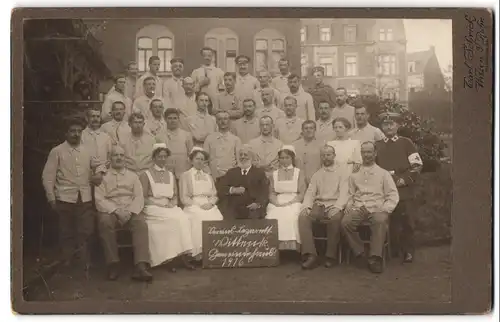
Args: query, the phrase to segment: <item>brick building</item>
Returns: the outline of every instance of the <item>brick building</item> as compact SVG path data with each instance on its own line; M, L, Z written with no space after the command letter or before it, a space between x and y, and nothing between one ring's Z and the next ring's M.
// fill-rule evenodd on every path
M382 96L396 98L402 101L407 101L407 94L406 79L407 75L406 52L406 37L402 19L302 19L300 32L301 48L301 72L306 85L309 81L310 70L313 66L320 65L324 67L326 71L325 81L333 87L344 87L352 94L363 94L376 93Z
M410 53L407 54L408 68L408 92L431 91L441 91L445 89L445 81L443 73L436 55L434 46L431 46L428 50Z
M102 52L107 66L115 73L122 72L129 61L137 61L140 73L146 71L148 58L153 55L159 56L162 61L160 69L162 75L169 78L170 70L169 59L175 56L185 58L185 75L189 74L201 64L200 47L209 46L216 50L215 64L226 71L235 71L234 58L240 54L245 54L252 58L251 69L253 73L261 68L269 69L273 73L278 73L277 62L281 57L286 57L291 61L292 71L300 72L300 19L238 19L226 18L222 19L214 18L166 18L164 19L116 19L104 21L86 20L87 24L95 30L94 34L102 43Z

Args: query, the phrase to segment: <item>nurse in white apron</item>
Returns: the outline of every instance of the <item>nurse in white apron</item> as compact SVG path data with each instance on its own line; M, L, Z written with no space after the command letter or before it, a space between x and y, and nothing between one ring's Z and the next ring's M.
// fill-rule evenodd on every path
M332 123L333 129L336 135L334 140L326 142L335 149L335 164L346 168L349 173L356 172L358 171L362 163L361 154L361 141L350 139L349 132L352 127L351 123L345 118L340 117L333 120Z
M191 253L193 248L190 223L189 218L177 205L177 189L175 177L165 166L170 155L170 151L164 143L159 143L154 145L152 155L154 166L140 174L140 180L143 187L145 206L143 210L148 227L149 243L149 249L152 267L167 263L180 255L186 268L194 270L194 266L189 262L192 260Z
M267 208L267 214L266 219L274 219L278 220L278 229L279 249L284 250L298 250L300 242L298 226L298 217L300 213L302 202L307 188L304 175L299 169L295 167L295 150L293 146L289 145L284 145L280 150L278 154L279 160L279 168L272 173L270 192L270 202Z
M211 221L220 220L224 219L216 204L218 200L217 193L212 176L205 172L207 162L209 158L208 153L199 147L194 147L189 156L192 165L191 169L182 174L180 180L180 197L181 201L184 206L184 211L189 218L191 223L192 239L194 248L192 253L196 260L201 260L202 250L202 221Z

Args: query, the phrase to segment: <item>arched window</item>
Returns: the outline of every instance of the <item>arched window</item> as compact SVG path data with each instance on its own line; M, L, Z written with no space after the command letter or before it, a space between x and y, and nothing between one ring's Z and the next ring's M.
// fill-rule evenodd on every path
M237 34L233 31L227 28L214 28L207 32L205 36L205 46L212 48L215 52L214 59L214 64L218 67L227 72L235 72L236 69L234 60L238 54L238 38Z
M136 35L136 57L138 69L140 73L146 72L149 68L148 61L151 56L158 56L160 59L160 75L170 73L171 71L170 61L173 57L174 53L174 35L169 29L161 25L148 25L139 30Z
M272 73L279 72L278 61L282 58L286 56L286 40L285 36L276 30L272 29L263 29L255 35L255 49L254 68L255 72L264 69L268 70Z

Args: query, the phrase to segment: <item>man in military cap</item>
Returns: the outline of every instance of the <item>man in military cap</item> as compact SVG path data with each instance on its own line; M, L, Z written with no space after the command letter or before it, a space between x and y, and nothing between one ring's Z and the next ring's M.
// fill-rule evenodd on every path
M260 83L254 76L249 73L249 65L251 60L248 56L244 55L238 55L235 59L236 64L238 72L236 78L235 92L239 99L242 101L247 98L254 98L254 91L260 87Z
M382 119L382 130L386 137L382 140L376 142L377 153L377 157L376 161L379 166L390 172L398 189L400 199L396 208L390 217L390 236L394 251L403 253L403 261L409 263L413 261L414 251L414 232L412 216L414 210L410 204L414 194L414 186L423 165L422 160L413 142L409 139L397 135L402 119L400 113L386 112L379 115Z
M316 111L316 115L319 115L318 111L320 102L324 101L329 102L330 106L334 106L335 100L335 92L333 88L329 85L324 83L324 75L325 71L323 66L315 66L312 70L314 81L314 85L310 87L307 91L313 98L314 106Z
M163 98L168 107L173 107L179 109L182 107L183 99L184 95L185 95L183 87L183 81L184 59L176 57L170 60L171 67L172 73L172 77L165 80L163 84L162 95Z

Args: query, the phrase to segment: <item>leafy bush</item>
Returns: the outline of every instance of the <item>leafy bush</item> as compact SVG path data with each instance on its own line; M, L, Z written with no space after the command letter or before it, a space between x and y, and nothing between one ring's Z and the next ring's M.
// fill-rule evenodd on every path
M424 164L423 172L435 171L439 168L441 164L440 160L445 156L444 152L446 145L435 130L434 124L432 119L423 119L415 113L409 110L404 106L396 101L389 99L382 99L375 95L361 95L351 100L350 104L354 106L359 105L365 106L370 114L370 123L375 126L381 127L381 122L378 115L384 112L396 112L401 114L403 121L398 133L402 136L406 137L412 140L417 147Z

